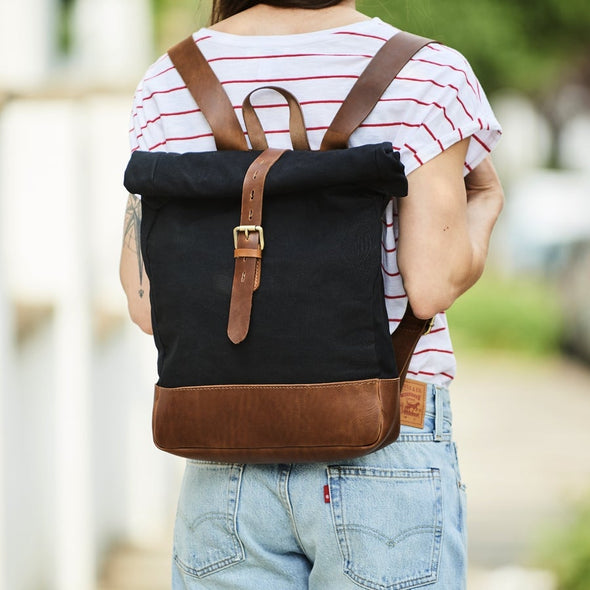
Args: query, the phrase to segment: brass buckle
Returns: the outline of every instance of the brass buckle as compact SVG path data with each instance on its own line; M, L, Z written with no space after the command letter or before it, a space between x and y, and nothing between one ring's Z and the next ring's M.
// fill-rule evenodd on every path
M240 232L244 232L247 240L249 237L249 232L258 232L259 236L259 242L260 250L264 250L264 237L263 228L258 225L241 225L233 228L234 246L237 249L238 233Z
M431 332L435 322L436 316L433 316L429 321L423 333L423 335L426 335L430 333Z

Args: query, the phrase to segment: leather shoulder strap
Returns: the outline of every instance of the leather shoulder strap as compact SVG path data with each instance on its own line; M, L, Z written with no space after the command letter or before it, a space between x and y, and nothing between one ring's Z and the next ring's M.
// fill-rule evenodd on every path
M168 54L173 63L212 129L216 145L218 150L247 150L248 148L244 134L231 103L221 84L192 37L192 35L169 50Z
M337 149L343 149L347 147L349 137L352 133L365 119L373 109L386 89L416 52L433 41L429 39L405 32L399 32L387 41L373 58L354 85L332 122L323 139L320 150Z
M402 387L405 380L413 353L421 336L429 333L434 322L434 318L427 320L423 320L416 318L408 301L405 313L400 323L391 336L397 368Z
M373 58L354 85L343 103L323 138L320 150L345 149L348 145L348 140L353 131L361 124L373 109L385 91L409 60L423 47L434 41L410 33L400 32L387 41ZM404 383L414 350L421 336L430 330L433 320L421 320L416 318L408 302L405 314L397 328L392 335L392 340L400 382Z

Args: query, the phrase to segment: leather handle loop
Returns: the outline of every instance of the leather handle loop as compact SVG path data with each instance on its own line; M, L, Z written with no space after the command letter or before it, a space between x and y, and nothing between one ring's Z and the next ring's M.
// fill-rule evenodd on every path
M274 86L265 86L257 88L248 94L244 100L242 106L244 120L252 148L256 150L264 150L268 148L268 145L264 131L259 118L251 102L251 96L256 92L260 90L272 90L280 94L287 102L289 109L289 128L292 145L295 150L310 150L302 111L299 103L292 93L282 88Z

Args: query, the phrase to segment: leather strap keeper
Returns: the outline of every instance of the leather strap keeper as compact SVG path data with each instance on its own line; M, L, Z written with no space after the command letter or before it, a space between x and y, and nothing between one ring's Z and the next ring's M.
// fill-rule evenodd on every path
M242 258L240 257L248 258L253 258L262 259L262 250L259 248L254 249L250 248L240 248L234 250L234 258Z
M374 379L353 382L306 384L225 385L165 388L156 385L153 415L153 435L156 446L164 451L187 458L249 463L314 462L331 461L364 455L394 441L399 433L399 379ZM393 425L391 432L386 430L388 425Z

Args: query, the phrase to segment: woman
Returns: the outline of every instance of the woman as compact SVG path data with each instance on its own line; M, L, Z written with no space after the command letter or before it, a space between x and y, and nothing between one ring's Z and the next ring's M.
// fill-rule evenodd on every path
M188 461L175 526L173 589L314 589L319 590L428 588L450 590L465 588L466 558L464 495L452 439L448 387L455 373L455 363L444 311L479 278L483 270L491 232L502 206L503 195L488 155L500 137L500 128L466 59L453 50L434 43L420 50L403 70L350 141L350 146L389 141L399 150L408 176L409 198L391 202L385 213L383 237L383 272L388 313L393 332L409 300L418 318L436 317L432 331L418 343L408 374L425 407L423 422L403 425L399 441L370 455L338 465L233 465ZM322 136L352 84L381 45L399 30L355 11L354 0L276 0L262 5L255 0L215 0L211 25L193 36L236 107L251 89L274 83L291 91L302 104L311 148L318 149ZM184 152L215 150L212 133L166 55L150 68L136 92L130 141L133 150ZM129 197L120 273L132 318L144 331L151 333L149 286L137 248L139 204L134 196ZM258 92L254 98L271 147L290 147L283 106L272 93Z

